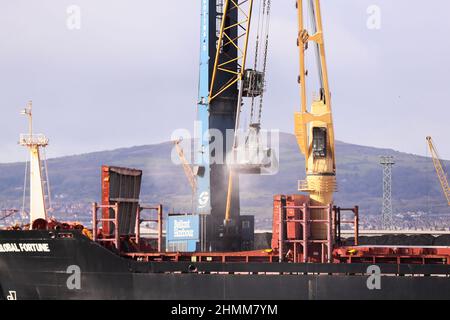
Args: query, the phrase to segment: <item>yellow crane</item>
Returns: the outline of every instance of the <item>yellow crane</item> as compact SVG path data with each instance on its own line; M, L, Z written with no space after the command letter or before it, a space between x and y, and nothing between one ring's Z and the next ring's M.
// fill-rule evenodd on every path
M327 206L333 202L333 195L336 190L335 142L331 103L331 97L325 51L324 38L320 4L320 0L297 0L298 28L298 38L300 73L299 79L301 102L301 111L295 113L295 133L300 150L305 155L306 171L306 180L299 183L299 190L310 194L311 206ZM315 52L315 57L318 68L319 89L317 97L313 97L311 107L308 109L307 79L308 73L306 66L306 51L311 44ZM317 238L324 238L326 231L325 225L315 224L311 228L312 235ZM325 218L323 211L311 209L311 216L316 219ZM305 13L306 9L310 17L311 27L308 31L305 24Z
M191 166L185 156L184 151L180 144L182 140L180 138L179 140L173 141L175 148L184 170L186 177L187 177L192 189L192 190L194 194L197 188L197 182L193 168Z
M306 180L299 183L299 190L310 194L311 207L329 206L333 201L333 195L336 189L335 143L331 104L331 97L325 51L321 10L319 0L297 0L298 30L298 37L297 42L299 49L301 110L295 114L295 132L301 152L305 155L306 163ZM314 98L309 109L308 106L306 58L306 52L310 43L314 47L319 81L318 96ZM252 5L250 0L249 10L244 14L246 26L242 35L244 39L241 51L242 66L241 72L236 74L231 84L242 80L245 70ZM231 197L233 185L232 174L230 170L225 221L229 221ZM314 237L321 238L326 238L326 224L315 224L311 231ZM223 67L226 63L218 64L220 52L218 50L213 76L213 81L211 87L211 93L214 91L214 80L217 72L227 72ZM326 211L311 209L311 217L317 220L326 219ZM238 127L242 96L241 89L237 108L236 129ZM307 31L304 11L306 7L310 17L311 28ZM223 23L218 44L222 42L226 34ZM226 0L225 13L228 7L228 2L237 4L234 1ZM210 94L210 99L214 99L215 95Z
M444 194L447 200L449 207L450 205L450 187L448 182L446 173L443 166L436 148L434 143L431 137L429 136L426 138L428 143L435 169L439 180Z

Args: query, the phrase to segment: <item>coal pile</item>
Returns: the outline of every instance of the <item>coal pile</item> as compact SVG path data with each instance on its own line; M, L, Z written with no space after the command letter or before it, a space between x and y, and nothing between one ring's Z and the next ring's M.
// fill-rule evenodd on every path
M272 244L271 246L272 233L255 233L254 238L254 249L257 250L263 250L271 248Z
M394 245L403 246L450 246L450 235L445 235L435 236L427 234L423 235L405 235L400 234L396 235L366 236L359 236L359 245L364 246L390 246ZM262 250L271 248L271 243L272 233L256 233L255 235L254 242L255 250ZM341 245L346 246L354 246L354 238L347 238L349 239L344 239Z
M432 236L434 235L384 235L380 236L374 236L370 237L366 236L359 236L359 245L366 246L375 245L384 246L382 245L390 246L394 245L403 246L450 246L450 235ZM348 246L354 245L354 238L350 238L343 241L343 245Z

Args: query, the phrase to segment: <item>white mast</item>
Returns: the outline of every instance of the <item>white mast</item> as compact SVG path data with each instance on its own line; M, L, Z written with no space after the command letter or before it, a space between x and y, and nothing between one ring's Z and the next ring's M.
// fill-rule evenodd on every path
M42 134L33 134L32 109L32 102L30 101L25 109L20 113L29 117L29 134L20 134L20 145L25 146L29 149L30 153L30 226L32 226L33 222L38 219L42 219L47 220L43 182L41 166L40 151L40 147L47 147L49 140Z

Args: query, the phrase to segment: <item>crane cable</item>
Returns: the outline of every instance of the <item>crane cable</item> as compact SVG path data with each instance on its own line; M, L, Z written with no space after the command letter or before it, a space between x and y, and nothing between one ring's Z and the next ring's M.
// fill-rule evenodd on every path
M265 69L267 57L268 35L268 31L270 12L270 6L271 0L261 0L260 4L260 11L258 25L258 30L255 54L255 61L254 63L255 67L255 71L259 64L260 34L264 35L263 39L266 38L265 44L266 48L265 49L263 77L263 84L264 86ZM239 93L238 101L238 105L236 113L235 130L233 145L232 150L234 156L234 150L237 150L237 132L240 126L240 116L242 109L242 99L243 83L243 79L241 79ZM230 220L231 201L233 186L233 172L231 167L229 171L228 184L226 205L224 225L231 221ZM251 116L250 123L252 123L254 112L254 108L255 100L256 99L252 98L251 111ZM260 103L259 118L261 117L262 111L262 101ZM264 20L266 23L266 28L264 28ZM263 9L261 14L261 4ZM247 139L248 142L248 136Z
M255 108L256 98L252 97L251 109L250 122L252 124L260 124L261 122L264 94L266 83L265 79L267 67L267 63L269 40L270 19L271 5L271 0L262 0L261 5L258 26L255 55L254 68L255 72L259 68L261 63L260 58L260 51L264 52L263 53L262 65L263 85L263 89L261 94L259 98L259 103L257 117L256 121L254 121L255 113Z
M45 172L46 186L47 195L47 199L48 211L52 212L53 210L52 202L51 189L48 171L47 158L46 151L46 147L42 148L43 154L43 160Z
M24 182L23 192L22 199L21 217L22 219L26 218L25 204L26 200L27 181L28 173L28 159L25 163L25 167Z
M310 31L312 35L316 34L317 32L316 10L315 8L314 1L310 0L308 3L309 26ZM314 49L316 57L316 63L318 71L318 75L319 79L320 88L322 91L324 87L323 72L320 60L319 44L315 43L314 45Z
M267 3L266 13L267 17L266 24L265 45L264 49L263 70L262 68L263 76L263 90L260 97L260 103L259 108L258 119L257 124L261 124L262 112L264 97L264 93L266 85L266 80L265 80L267 68L268 46L269 48L269 38L270 18L271 4L271 0L268 0Z
M260 3L259 9L258 24L258 28L256 32L256 36L255 55L255 59L253 67L253 70L257 70L259 65L259 56L260 44L260 40L262 36L261 30L261 26L263 21L263 16L266 4L266 0L261 0ZM250 116L250 123L254 122L253 121L254 114L255 100L256 97L252 97L251 111Z
M260 1L260 5L258 19L258 24L256 36L255 54L254 63L254 70L257 70L258 66L259 53L260 47L260 34L263 9L262 7L265 6L265 0L264 1ZM251 105L250 123L252 123L254 115L254 108L255 98L253 95Z

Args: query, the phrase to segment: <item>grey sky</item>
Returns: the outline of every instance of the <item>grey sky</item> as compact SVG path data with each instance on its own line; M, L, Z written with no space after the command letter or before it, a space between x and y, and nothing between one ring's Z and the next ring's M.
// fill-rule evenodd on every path
M18 113L30 98L34 100L35 128L50 137L49 157L167 141L175 128L193 128L197 90L198 42L200 1L110 0L0 0L0 162L24 160L26 155L17 144L19 133L26 130L26 121ZM426 154L425 136L432 134L443 157L450 158L447 122L450 117L449 104L450 44L448 36L450 29L450 2L442 0L423 1L399 0L323 0L322 5L337 138L346 142L390 148L411 153ZM294 1L272 0L272 22L267 94L263 118L265 127L293 132L293 112L298 108L299 100L297 82L296 16ZM69 31L66 26L66 8L71 4L79 5L82 11L81 30ZM369 30L366 25L368 17L366 10L371 4L381 7L381 30Z

